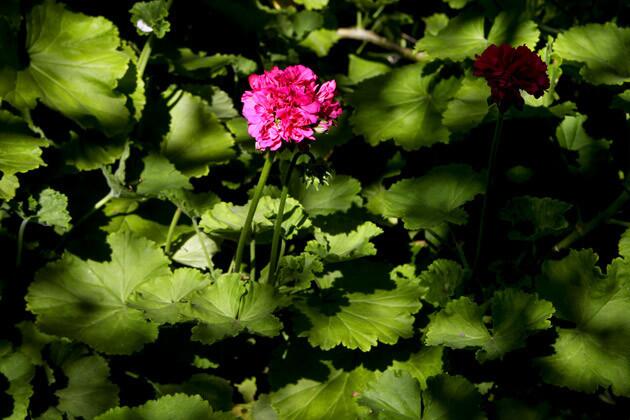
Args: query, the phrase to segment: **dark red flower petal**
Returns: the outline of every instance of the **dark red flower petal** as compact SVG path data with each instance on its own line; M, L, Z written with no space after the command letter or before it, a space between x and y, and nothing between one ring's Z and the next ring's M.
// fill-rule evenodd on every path
M512 105L521 109L524 102L520 91L522 90L538 98L548 89L550 84L547 72L547 66L540 58L525 45L515 48L505 44L500 46L492 44L482 54L477 56L473 66L473 75L485 78L491 90L492 101L496 103L501 111L505 111Z

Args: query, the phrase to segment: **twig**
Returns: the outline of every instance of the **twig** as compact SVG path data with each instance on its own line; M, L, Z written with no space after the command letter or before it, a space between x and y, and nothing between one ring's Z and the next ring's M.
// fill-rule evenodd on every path
M571 246L575 242L588 234L601 224L609 219L617 213L630 199L630 194L624 190L611 205L590 221L584 224L578 224L570 234L556 244L553 249L556 253Z
M356 27L354 28L337 28L337 34L340 38L357 40L371 43L382 48L394 51L403 57L412 61L421 62L426 60L428 56L425 52L415 52L411 49L405 48L379 35L372 31Z

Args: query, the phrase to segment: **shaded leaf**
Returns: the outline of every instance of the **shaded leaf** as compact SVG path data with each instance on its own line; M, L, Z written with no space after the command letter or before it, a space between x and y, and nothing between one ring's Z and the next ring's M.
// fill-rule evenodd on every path
M366 256L376 255L376 249L370 241L370 239L381 234L384 231L371 222L365 222L354 231L347 234L343 233L335 235L329 234L316 229L314 234L315 238L306 244L305 251L318 256L323 260L327 262L337 262L346 261L359 258Z
M500 215L501 219L510 223L513 228L508 235L511 239L534 241L548 235L556 233L568 227L568 222L564 215L572 206L565 202L546 197L542 198L527 196L521 196L510 200L505 208L501 211Z
M428 389L422 393L423 412L421 419L426 420L458 419L483 420L487 418L480 408L481 401L481 397L475 386L462 376L439 375L431 378L427 381Z
M407 179L395 183L383 196L384 208L384 216L402 218L407 229L413 229L432 228L446 222L459 225L467 223L467 213L460 207L484 191L483 177L464 164L434 167L427 175L419 178Z

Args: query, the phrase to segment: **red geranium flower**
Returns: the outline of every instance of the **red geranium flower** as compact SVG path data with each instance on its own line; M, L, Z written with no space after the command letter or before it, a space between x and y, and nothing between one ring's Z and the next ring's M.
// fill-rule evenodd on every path
M506 111L512 104L522 109L524 101L519 90L523 90L537 98L543 95L544 91L549 88L550 83L547 73L547 67L540 57L524 45L516 48L506 45L490 45L482 54L477 56L473 66L475 76L484 76L491 89L492 101L496 103L501 111Z

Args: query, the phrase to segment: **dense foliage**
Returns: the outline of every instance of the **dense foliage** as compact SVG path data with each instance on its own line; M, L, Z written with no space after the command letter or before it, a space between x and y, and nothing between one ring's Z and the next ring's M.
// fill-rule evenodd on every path
M132 2L61 0L1 0L0 11L0 243L3 265L0 277L0 418L15 419L350 419L626 419L630 403L630 35L627 1L543 0L205 0ZM342 114L326 134L305 127L309 151L286 144L265 156L248 133L240 101L251 73L300 64L312 68L323 81L335 80ZM473 72L473 59L492 44L527 45L546 64L549 86L503 113L489 101L490 86ZM263 165L270 173L252 220L251 239L244 247L243 272L233 258ZM494 174L488 178L488 159L496 121L503 123ZM280 254L277 264L269 257L272 247ZM275 230L280 246L272 246Z

